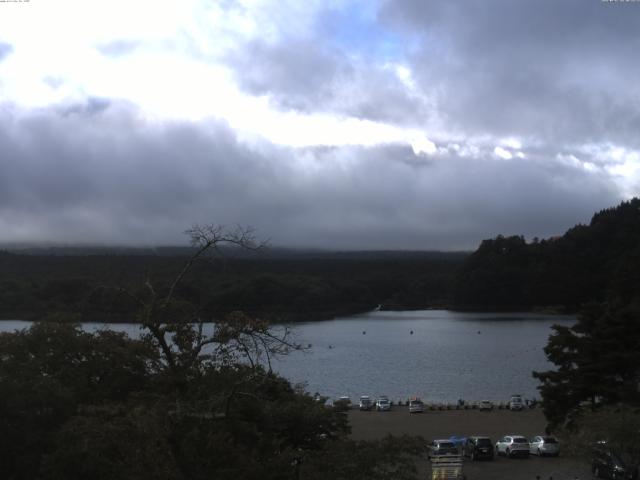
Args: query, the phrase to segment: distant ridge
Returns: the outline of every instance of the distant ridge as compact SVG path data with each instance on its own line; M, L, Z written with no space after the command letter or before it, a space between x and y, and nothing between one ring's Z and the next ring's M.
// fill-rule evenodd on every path
M338 259L342 258L355 259L408 258L433 258L457 256L463 257L471 253L466 251L410 250L340 250L301 248L269 247L257 252L234 248L223 247L219 249L223 254L238 258L315 258ZM0 246L0 253L43 256L78 256L101 255L177 257L192 255L195 251L194 247L186 246L135 247L128 246Z

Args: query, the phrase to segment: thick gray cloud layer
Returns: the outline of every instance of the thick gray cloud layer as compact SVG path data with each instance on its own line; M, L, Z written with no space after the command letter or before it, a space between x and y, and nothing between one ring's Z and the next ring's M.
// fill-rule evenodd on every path
M510 132L515 135L538 136L558 142L597 140L630 142L637 146L637 136L631 134L640 128L640 85L630 80L640 75L640 64L635 60L640 44L640 7L628 3L572 0L559 2L551 0L524 2L501 0L457 2L424 2L416 0L400 0L387 3L379 18L394 28L423 34L420 46L413 54L412 62L424 84L435 83L443 89L441 107L446 118L459 125L468 132Z
M206 47L203 37L184 31L174 41L116 38L93 45L101 58L135 67L162 44L177 58L188 44L190 59L227 70L244 93L267 98L272 109L333 118L357 118L421 132L434 143L421 155L402 142L372 146L315 146L298 148L275 145L253 133L239 132L215 116L216 95L201 100L211 106L211 119L192 123L151 119L142 107L103 95L110 83L105 81L96 97L82 93L48 107L27 109L0 102L0 241L163 244L183 242L180 232L195 222L251 225L277 245L338 248L468 249L500 233L544 237L559 234L578 222L587 222L593 212L640 193L640 64L640 3L591 0L469 0L462 2L411 0L345 2L275 3L257 16L255 35L232 32L220 41L221 48ZM165 78L176 79L175 91L160 92L168 98L191 88L184 72L166 70ZM51 74L42 80L54 90L73 89L75 77ZM225 9L244 15L246 8L231 1L217 5L224 19ZM2 60L16 53L11 45L0 43L0 67L14 62Z
M228 63L236 66L239 83L252 93L270 94L277 104L302 111L329 110L365 118L424 126L434 119L440 119L446 130L464 135L498 135L540 139L558 144L607 141L638 147L640 141L635 133L640 130L640 84L634 80L640 76L640 63L636 60L640 45L640 7L632 2L602 2L598 0L544 0L533 2L506 0L473 0L462 2L411 0L385 1L371 25L353 23L331 29L326 26L340 21L339 13L329 7L319 15L314 27L301 36L299 32L285 33L274 40L254 40L233 52ZM409 90L389 68L389 61L407 64L414 76L415 90ZM354 47L348 30L375 30Z
M357 248L461 249L474 247L480 239L501 233L545 236L560 233L577 221L587 221L594 210L616 203L619 197L612 182L577 165L559 164L541 157L516 163L490 158L482 160L447 154L435 159L417 158L409 147L395 146L291 149L275 147L267 143L244 145L225 124L213 121L200 125L181 123L161 123L143 120L131 106L114 103L96 108L89 105L27 113L3 111L0 116L0 229L3 241L43 241L156 244L183 243L180 232L195 222L252 225L275 245Z

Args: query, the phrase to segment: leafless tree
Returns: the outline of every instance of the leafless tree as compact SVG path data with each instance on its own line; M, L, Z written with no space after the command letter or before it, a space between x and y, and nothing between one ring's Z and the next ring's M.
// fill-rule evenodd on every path
M286 354L292 349L301 348L290 340L290 332L287 328L273 329L268 322L252 317L241 312L233 312L220 318L206 319L199 306L178 298L177 290L197 262L207 259L219 258L225 254L224 247L233 247L244 250L258 251L266 247L266 242L257 242L252 229L240 227L231 230L219 225L196 225L185 232L189 237L195 250L171 282L163 288L157 287L147 275L144 295L136 295L127 289L119 289L138 304L138 320L145 331L144 338L159 347L165 365L169 370L183 374L205 362L215 362L222 365L244 360L254 368L261 364L271 370L271 361L274 355ZM211 332L205 332L205 323L214 319Z

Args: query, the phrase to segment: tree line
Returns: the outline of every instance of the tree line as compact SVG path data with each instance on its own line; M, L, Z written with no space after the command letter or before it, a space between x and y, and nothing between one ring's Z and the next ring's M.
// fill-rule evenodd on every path
M186 301L197 302L209 316L214 317L238 310L278 322L323 319L368 311L380 305L390 309L413 309L448 306L451 302L452 283L457 269L467 254L461 253L421 252L353 252L342 253L320 252L283 253L277 250L266 249L251 255L237 255L237 250L226 250L222 256L197 263L174 293ZM155 255L121 254L59 255L37 251L31 254L0 252L0 318L42 319L55 312L71 313L80 321L133 321L137 306L110 287L116 286L139 291L142 280L148 275L159 281L167 282L193 251L185 249L174 254Z

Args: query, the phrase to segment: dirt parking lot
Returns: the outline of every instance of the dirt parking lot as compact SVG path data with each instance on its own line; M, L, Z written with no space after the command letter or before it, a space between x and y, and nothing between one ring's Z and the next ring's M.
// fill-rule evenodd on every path
M448 438L453 436L487 435L494 441L507 434L520 434L529 438L535 435L544 434L545 420L540 409L527 410L519 412L504 410L495 410L491 412L482 412L475 410L466 410L426 411L421 414L408 414L408 407L395 407L391 412L362 412L354 409L348 413L352 429L352 437L356 439L374 439L383 437L388 434L397 435L409 434L422 436L427 440L438 438ZM538 474L541 480L574 480L576 477L581 480L592 478L588 463L583 459L570 458L562 455L558 457L543 457L531 456L527 459L510 459L499 457L492 461L471 462L468 458L464 463L464 471L468 480L535 480ZM429 477L430 465L425 456L418 466L425 479Z

